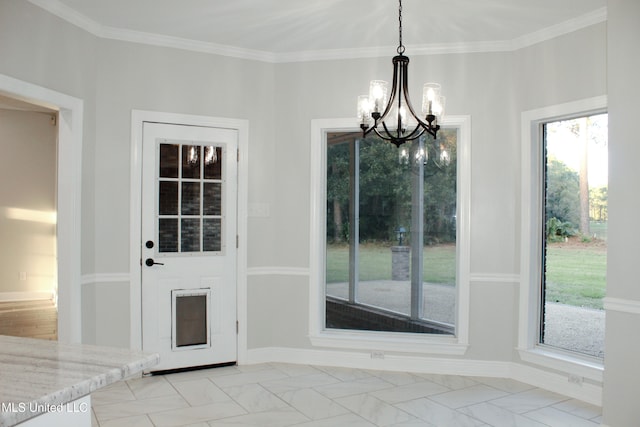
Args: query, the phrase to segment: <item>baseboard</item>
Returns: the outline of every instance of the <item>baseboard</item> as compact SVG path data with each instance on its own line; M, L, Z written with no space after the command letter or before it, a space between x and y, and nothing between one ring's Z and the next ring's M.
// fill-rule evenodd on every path
M571 381L569 375L565 375L554 372L544 370L530 366L517 363L512 363L510 378L522 382L567 396L598 406L602 406L602 386L584 382L575 383Z
M437 358L384 354L383 356L367 352L358 352L270 347L268 348L252 349L248 350L247 364L251 364L275 362L368 369L379 370L424 373L450 374L472 376L508 377L510 369L510 362L467 360L469 359Z
M276 347L248 349L246 364L270 363L275 362L297 364L341 367L376 370L488 377L509 378L589 403L598 406L602 406L602 386L587 383L576 384L568 380L568 376L512 362L475 360L452 358L433 358L427 357L385 354L379 359L380 355L367 352L357 352Z
M28 291L26 292L0 292L0 302L26 301L35 300L51 300L55 299L55 291Z

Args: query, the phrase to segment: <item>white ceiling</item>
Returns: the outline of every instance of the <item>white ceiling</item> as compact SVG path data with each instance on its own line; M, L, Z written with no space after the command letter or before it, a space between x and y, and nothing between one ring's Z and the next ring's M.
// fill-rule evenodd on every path
M353 54L362 49L367 57L378 54L394 54L398 41L398 2L390 0L108 0L29 0L34 3L102 37L148 42L152 44L178 44L195 46L203 50L227 49L232 55L241 56L242 52L278 61L304 56L326 57ZM403 0L403 34L408 56L415 50L447 51L459 49L474 50L504 50L512 46L525 45L607 19L605 0Z

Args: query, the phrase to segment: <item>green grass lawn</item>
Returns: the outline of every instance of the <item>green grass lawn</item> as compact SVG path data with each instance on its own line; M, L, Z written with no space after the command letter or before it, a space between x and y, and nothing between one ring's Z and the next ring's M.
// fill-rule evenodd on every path
M423 254L424 278L425 282L455 285L455 245L446 245L426 246ZM382 244L361 244L360 249L360 280L364 281L373 280L391 280L391 252L390 247ZM348 245L327 245L327 283L344 282L348 281L348 264L349 256Z
M601 240L582 244L571 244L555 243L549 244L547 249L546 294L546 301L557 302L571 305L602 309L602 299L605 295L606 285L606 247Z
M546 277L547 285L546 300L571 305L602 309L602 299L605 295L606 281L606 245L601 239L586 243L571 241L567 243L550 243L547 252L547 268ZM436 245L424 247L424 282L455 285L455 245ZM360 280L391 280L391 247L380 244L361 244L360 249ZM349 254L347 245L327 245L327 283L348 282L348 264Z

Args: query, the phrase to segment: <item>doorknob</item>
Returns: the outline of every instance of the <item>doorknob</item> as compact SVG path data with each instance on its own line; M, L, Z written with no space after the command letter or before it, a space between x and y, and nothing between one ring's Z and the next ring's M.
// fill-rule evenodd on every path
M154 265L164 265L164 263L160 263L156 262L151 258L147 258L145 261L145 264L150 267Z
M148 240L145 244L146 247L150 249L154 247L154 242L150 240Z

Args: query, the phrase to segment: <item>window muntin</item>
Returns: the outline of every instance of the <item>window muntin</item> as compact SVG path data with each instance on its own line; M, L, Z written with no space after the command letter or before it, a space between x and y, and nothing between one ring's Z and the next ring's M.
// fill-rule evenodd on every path
M170 253L179 253L189 255L195 255L203 253L221 253L223 248L222 235L222 225L224 214L222 203L222 194L225 190L222 163L224 154L223 147L185 141L165 140L158 140L158 160L157 171L158 205L157 216L158 250L159 254Z
M607 114L598 114L567 120L543 122L543 171L542 175L543 201L541 283L539 344L599 358L604 357L604 330L605 314L602 306L606 283L606 247L607 211L606 207L607 181Z
M456 247L457 189L457 128L442 129L436 141L429 137L397 147L376 138L360 139L360 133L336 132L327 134L326 203L326 307L325 328L453 334L455 324L457 253Z

